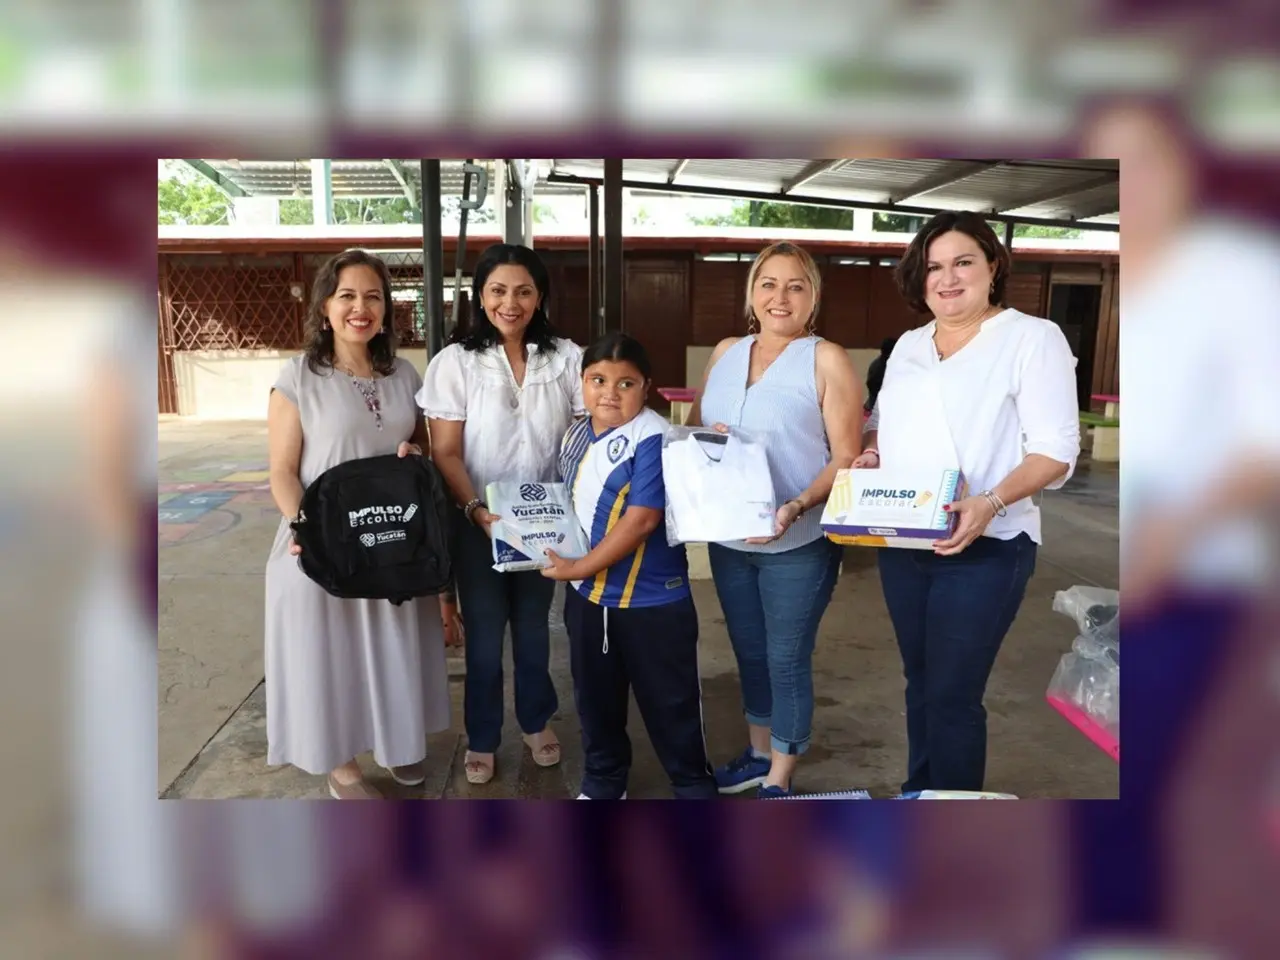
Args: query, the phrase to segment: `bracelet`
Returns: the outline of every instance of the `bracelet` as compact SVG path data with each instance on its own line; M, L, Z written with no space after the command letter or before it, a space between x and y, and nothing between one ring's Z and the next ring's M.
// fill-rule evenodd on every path
M474 498L462 507L465 519L469 522L473 522L473 513L480 507L485 506L484 501L479 498Z
M1007 516L1007 507L998 495L990 490L985 490L980 493L989 503L993 508L997 516L1003 517Z
M806 512L807 508L803 501L799 498L793 498L789 500L788 499L787 503L795 502L799 505L800 511L797 517L801 515Z
M874 448L868 448L863 450L859 456L870 454L874 455L879 462L880 456L878 449Z

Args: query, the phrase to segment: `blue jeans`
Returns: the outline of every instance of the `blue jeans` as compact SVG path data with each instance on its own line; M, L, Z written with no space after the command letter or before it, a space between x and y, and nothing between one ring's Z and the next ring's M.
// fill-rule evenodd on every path
M738 664L746 719L749 724L770 727L772 748L787 755L802 755L809 746L814 703L811 662L817 630L833 591L841 556L839 547L824 537L786 552L770 554L737 550L710 543L709 558L715 586Z
M503 721L503 643L507 624L511 624L515 711L521 730L529 735L544 730L559 704L549 671L549 614L556 583L535 571L501 573L493 570L492 542L482 529L460 519L456 525L454 558L458 598L466 632L464 700L464 718L470 749L481 753L494 753L500 744Z
M878 551L882 587L904 665L908 745L908 776L902 786L903 792L928 789L982 791L987 745L986 711L983 702L987 681L1003 640L1016 615L1035 566L1037 545L1024 533L1010 541L980 536L961 554L944 558L924 549L882 548Z

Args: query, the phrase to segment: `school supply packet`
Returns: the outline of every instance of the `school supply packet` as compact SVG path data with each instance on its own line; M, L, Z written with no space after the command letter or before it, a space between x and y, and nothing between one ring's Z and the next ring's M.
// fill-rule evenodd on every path
M589 552L590 546L574 512L567 486L561 482L525 483L503 481L488 484L485 491L488 510L501 518L492 524L493 569L502 572L537 570L550 565L544 551L551 549L564 559L580 559Z
M934 466L888 469L846 469L838 472L819 523L828 539L842 545L931 549L934 542L949 537L955 529L957 517L942 508L965 495L966 484L959 468Z

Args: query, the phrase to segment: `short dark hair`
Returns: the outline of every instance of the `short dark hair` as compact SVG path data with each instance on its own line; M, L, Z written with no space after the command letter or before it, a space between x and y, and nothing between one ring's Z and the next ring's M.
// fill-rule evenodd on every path
M551 294L549 273L541 258L531 249L522 245L499 243L486 248L481 254L474 271L470 316L465 327L458 326L449 340L453 343L460 343L466 350L475 351L493 346L502 341L501 334L484 312L482 293L488 277L497 266L512 264L524 267L530 275L539 294L539 304L523 336L524 344L535 343L541 351L552 352L556 349L555 344L556 333L550 322L547 307Z
M591 366L602 361L625 362L632 363L647 381L652 379L651 364L646 350L638 340L624 333L615 331L606 334L594 341L585 351L582 358L582 369L584 373Z
M389 271L384 261L379 257L360 249L349 249L338 254L323 263L315 275L310 302L304 326L304 354L311 372L320 373L325 368L332 368L334 360L334 330L326 325L325 303L336 292L340 275L345 268L358 265L368 266L376 272L380 278L385 308L382 329L368 343L373 369L386 376L394 371L397 336L394 327L394 314Z
M993 286L988 297L990 305L1004 305L1004 293L1011 266L1011 256L982 215L968 211L950 211L936 215L925 223L916 234L895 269L894 278L899 291L910 307L918 313L932 314L925 301L925 287L929 247L938 236L954 230L964 233L976 241L988 262L994 266Z

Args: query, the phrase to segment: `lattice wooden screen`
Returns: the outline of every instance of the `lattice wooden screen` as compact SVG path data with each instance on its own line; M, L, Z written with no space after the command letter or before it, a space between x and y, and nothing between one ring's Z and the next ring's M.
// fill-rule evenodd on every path
M207 350L301 349L303 342L303 325L316 271L332 253L255 255L197 254L166 255L161 258L161 285L166 294L169 314L168 323L161 322L163 348L170 351ZM394 323L402 346L425 345L425 323L422 299L423 276L420 253L408 251L375 251L387 263L392 279Z
M175 255L162 258L162 270L167 271L167 288L170 312L169 349L191 350L297 349L301 342L302 301L295 297L290 287L301 282L294 255L289 254L256 256L234 255ZM305 284L299 288L306 297Z

